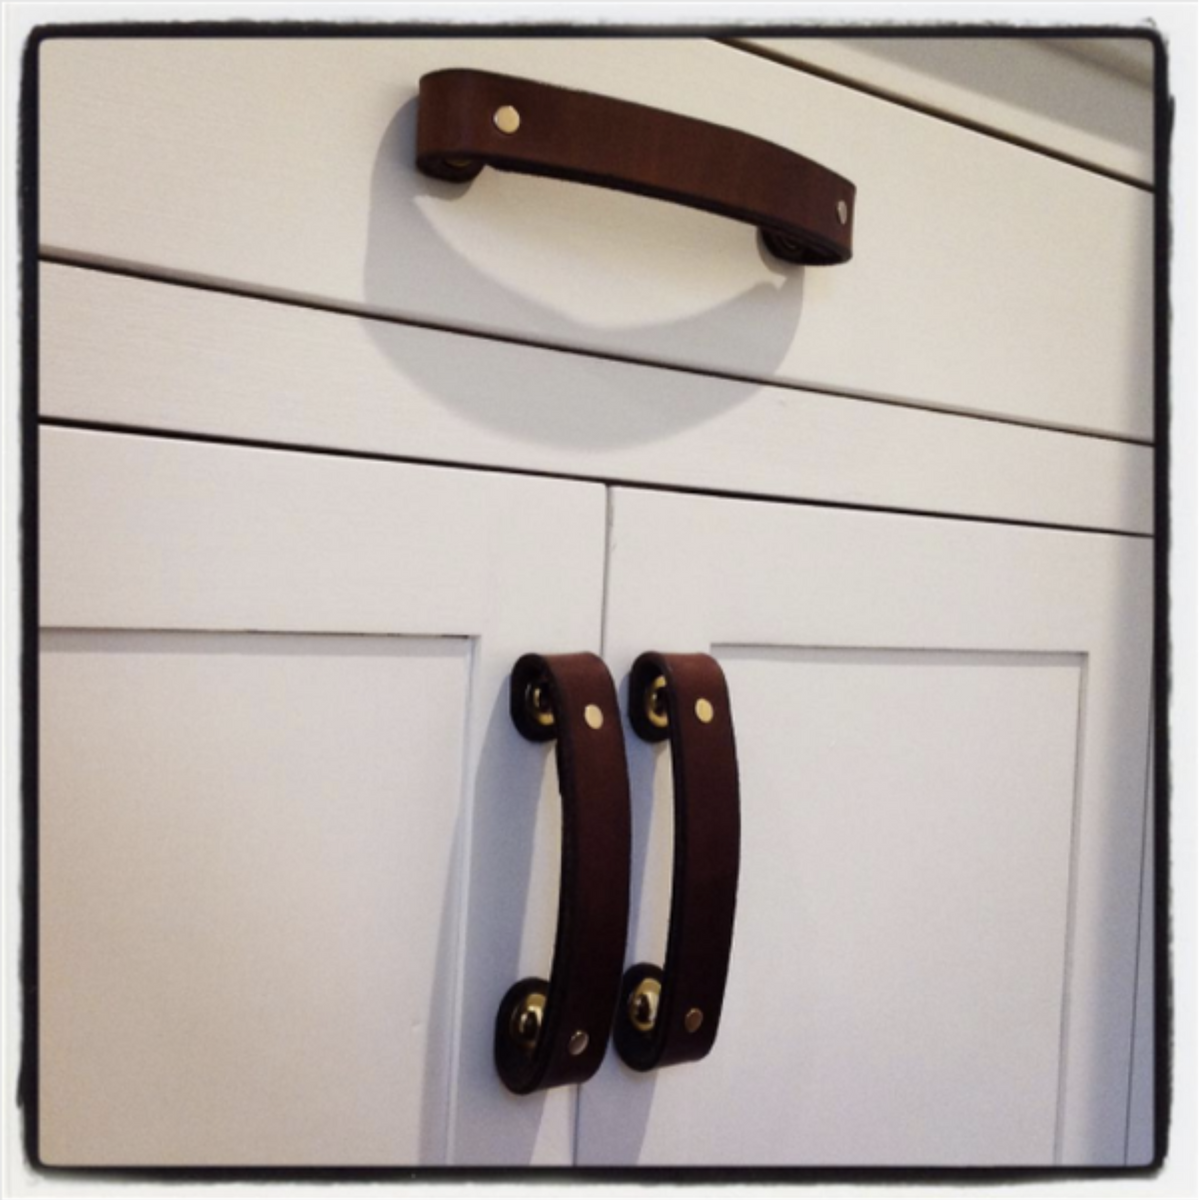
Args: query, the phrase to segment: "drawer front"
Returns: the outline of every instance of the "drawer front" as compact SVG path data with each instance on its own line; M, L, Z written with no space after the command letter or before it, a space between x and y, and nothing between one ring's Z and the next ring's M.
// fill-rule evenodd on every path
M51 263L42 272L40 411L44 418L524 470L577 477L1148 534L1153 531L1153 447L628 363L615 362L249 298Z
M42 251L71 260L109 263L369 313L730 375L1137 439L1151 438L1151 194L723 44L700 41L631 40L239 39L173 40L47 40L40 49ZM486 170L469 186L427 179L413 166L418 80L427 72L451 66L484 68L632 100L741 129L812 158L857 184L854 260L834 268L793 268L769 257L746 226L657 201Z
M743 45L864 89L885 95L1108 173L1148 185L1154 184L1154 43L1146 30L1136 36L1117 38L1012 37L882 38L752 38Z

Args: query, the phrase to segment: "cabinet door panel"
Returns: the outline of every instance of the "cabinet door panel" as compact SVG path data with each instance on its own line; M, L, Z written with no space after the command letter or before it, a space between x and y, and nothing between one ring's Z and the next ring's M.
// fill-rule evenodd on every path
M450 1162L569 1163L575 1117L572 1091L522 1100L506 1093L491 1066L494 1007L514 979L548 969L557 883L557 791L547 750L523 743L508 721L505 676L519 652L598 646L605 500L599 487L54 429L43 434L40 864L40 1154L52 1165L399 1166ZM548 607L539 540L525 533L534 512L565 573Z
M465 710L470 661L468 640L302 635L51 630L42 641L42 1073L44 1152L49 1160L188 1163L417 1161L442 1152L452 1030L442 1017L454 1000L443 905L461 882L454 832L461 786L463 724L444 715Z
M617 491L611 533L606 655L619 678L641 649L712 651L729 677L742 779L743 859L730 979L719 1041L707 1060L640 1077L611 1062L581 1098L580 1161L679 1164L1021 1164L1122 1161L1149 686L1150 542L901 517ZM660 751L638 746L631 759L637 822L649 833L629 961L662 958L670 857L669 763Z

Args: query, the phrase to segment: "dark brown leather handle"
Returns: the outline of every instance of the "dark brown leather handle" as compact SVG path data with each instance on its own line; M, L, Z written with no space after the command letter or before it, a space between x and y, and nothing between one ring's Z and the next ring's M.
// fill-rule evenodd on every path
M585 653L554 656L525 655L513 666L509 709L517 729L528 739L540 742L554 740L562 801L562 852L558 922L550 979L526 978L511 987L500 1003L495 1026L494 1055L499 1075L509 1090L521 1094L587 1080L597 1071L604 1057L620 985L628 919L630 856L630 800L624 741L615 690L608 669L596 655Z
M674 862L668 943L663 968L641 962L624 973L613 1038L623 1061L639 1071L703 1058L714 1046L720 1022L732 944L740 854L739 780L730 701L723 671L713 658L704 654L677 655L648 653L639 656L630 674L629 719L637 735L650 742L670 739L674 786Z
M461 182L475 177L483 166L595 185L678 203L758 226L770 252L790 262L829 266L851 259L855 185L805 157L747 133L638 104L498 74L465 69L447 69L421 77L417 138L417 167L428 175Z

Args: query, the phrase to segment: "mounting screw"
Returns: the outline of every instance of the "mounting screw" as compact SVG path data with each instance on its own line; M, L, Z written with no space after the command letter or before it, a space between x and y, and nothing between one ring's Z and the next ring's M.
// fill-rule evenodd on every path
M510 1023L510 1036L519 1044L528 1049L532 1049L536 1044L540 1035L543 1022L546 997L540 993L532 993L524 998L514 1009Z
M643 979L628 997L627 1011L631 1024L642 1033L649 1033L654 1027L656 1022L661 992L661 986L658 980L651 977Z
M502 133L508 135L514 134L520 127L521 120L519 112L513 107L508 104L497 109L493 115L493 125Z

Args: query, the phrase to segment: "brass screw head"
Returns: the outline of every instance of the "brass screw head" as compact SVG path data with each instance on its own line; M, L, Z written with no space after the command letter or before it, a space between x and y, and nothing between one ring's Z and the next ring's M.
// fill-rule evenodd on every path
M601 729L604 723L604 715L600 707L594 704L590 704L585 707L584 714L584 718L587 725L593 730L597 730Z
M627 1011L630 1021L634 1028L643 1033L649 1033L654 1027L656 1022L661 991L661 984L655 978L644 978L629 995L627 1003Z
M849 213L848 205L845 200L838 200L836 208L839 224L846 225L848 221Z
M555 724L554 714L550 703L549 694L544 682L533 682L526 688L526 709L536 723L549 728Z
M714 708L711 702L705 698L701 698L696 701L695 708L695 712L697 717L701 722L706 724L712 722L714 715Z
M506 135L512 135L519 129L521 121L519 112L509 104L497 109L493 115L493 123L497 130Z
M669 720L666 697L666 680L664 676L660 675L653 680L645 690L644 703L645 713L650 724L657 728L668 728Z
M584 1031L580 1030L575 1032L570 1039L568 1043L568 1053L572 1056L579 1056L585 1051L589 1043L589 1035Z
M527 1048L532 1048L536 1043L540 1035L543 1022L546 997L540 993L530 993L515 1007L510 1023L510 1034L514 1041Z
M684 1019L684 1024L685 1028L688 1033L695 1033L701 1026L703 1022L703 1014L701 1010L697 1008L691 1008L686 1013Z

